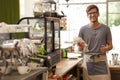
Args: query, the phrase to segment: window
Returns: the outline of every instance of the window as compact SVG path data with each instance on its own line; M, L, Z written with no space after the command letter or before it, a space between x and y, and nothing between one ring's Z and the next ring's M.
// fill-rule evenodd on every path
M108 20L109 24L108 22L109 26L120 26L120 7L119 9L120 5L120 1L118 2L109 2L108 7Z
M115 36L119 34L120 30L120 7L119 9L120 5L120 0L107 0L109 1L108 4L108 25L111 26L112 35L113 39L113 49L109 52L111 53L115 54L113 53L119 53L120 55L120 49L118 40L119 41L120 40L120 36ZM108 56L111 58L112 58L112 56ZM118 60L120 60L119 58Z

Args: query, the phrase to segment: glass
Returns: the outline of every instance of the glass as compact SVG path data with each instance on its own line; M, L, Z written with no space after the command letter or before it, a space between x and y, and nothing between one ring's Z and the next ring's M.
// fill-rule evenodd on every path
M120 13L120 7L119 9L120 5L120 1L118 2L109 2L108 6L109 4L108 9L109 13Z
M99 13L97 12L88 12L87 14L90 15Z
M53 0L43 0L42 5L43 3L43 8L44 12L55 11L56 9L56 2Z
M49 3L42 3L43 7L43 12L47 12L51 11L51 4Z
M38 2L37 1L34 5L34 10L33 8L34 15L35 17L39 17L43 15L43 10L42 3Z
M109 26L112 26L110 27L115 26L119 26L120 24L120 14L109 14L108 17L109 17L108 22Z
M47 29L46 28L47 32L47 40L46 38L47 42L47 43L46 47L47 47L46 50L47 48L47 52L51 52L55 50L60 49L60 26L59 28L60 24L59 18L47 18L47 27L46 25Z
M31 25L30 30L29 36L32 41L39 47L39 45L43 47L44 47L44 48L48 54L49 53L50 53L60 49L60 18L52 17L24 17L26 18L22 18L19 22L18 20L18 24L27 24Z

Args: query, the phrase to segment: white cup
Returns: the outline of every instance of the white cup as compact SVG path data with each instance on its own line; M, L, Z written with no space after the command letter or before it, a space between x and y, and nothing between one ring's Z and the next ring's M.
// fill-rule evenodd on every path
M33 62L29 63L28 64L28 65L32 70L37 69L41 68L40 67L40 64L36 63L31 63Z
M25 74L30 72L31 70L31 68L27 66L18 66L17 69L19 74Z
M10 73L12 69L11 66L8 66L7 68L4 66L0 66L0 72L4 74L9 74Z

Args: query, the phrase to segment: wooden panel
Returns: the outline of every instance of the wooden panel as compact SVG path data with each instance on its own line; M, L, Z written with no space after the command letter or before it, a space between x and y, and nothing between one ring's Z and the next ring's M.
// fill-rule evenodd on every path
M61 78L61 80L64 75L65 75L76 66L77 66L77 65L82 59L83 58L80 58L76 59L63 59L55 66L57 67L56 70L56 74L60 76Z
M63 30L66 30L67 28L66 24L68 23L66 23L67 19L65 18L61 18L60 23L60 27L63 27Z
M111 80L120 80L120 71L118 70L113 70L109 71L111 72Z

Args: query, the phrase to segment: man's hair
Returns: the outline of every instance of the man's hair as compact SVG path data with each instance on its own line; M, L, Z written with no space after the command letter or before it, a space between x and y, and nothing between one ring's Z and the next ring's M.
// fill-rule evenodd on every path
M97 6L95 5L89 5L86 9L87 14L91 9L96 9L99 14L99 10Z

